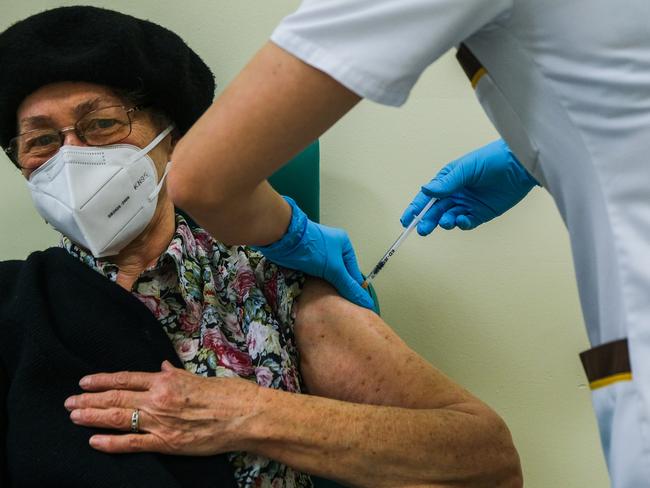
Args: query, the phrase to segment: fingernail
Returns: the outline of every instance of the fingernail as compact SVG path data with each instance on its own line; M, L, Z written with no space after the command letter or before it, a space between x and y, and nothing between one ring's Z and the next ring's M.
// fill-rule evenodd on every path
M90 379L88 376L84 376L86 377L81 378L79 382L79 386L83 387L81 388L88 386L90 383Z
M70 414L70 419L74 421L75 421L79 420L81 415L79 410L72 410L72 412Z
M99 447L100 447L103 442L103 437L101 436L92 436L89 440L89 445L94 448Z
M73 397L70 397L65 401L64 405L66 409L70 410L74 407L75 401Z

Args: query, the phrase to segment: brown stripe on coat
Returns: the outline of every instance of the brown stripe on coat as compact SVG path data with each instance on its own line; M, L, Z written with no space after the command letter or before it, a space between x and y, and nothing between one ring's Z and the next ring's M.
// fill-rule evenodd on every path
M627 339L621 339L616 341L603 344L581 353L580 356L585 372L590 383L613 375L632 372L629 358L628 343Z
M456 55L457 59L470 81L472 81L476 75L483 67L479 60L477 59L465 44L461 44L458 49Z

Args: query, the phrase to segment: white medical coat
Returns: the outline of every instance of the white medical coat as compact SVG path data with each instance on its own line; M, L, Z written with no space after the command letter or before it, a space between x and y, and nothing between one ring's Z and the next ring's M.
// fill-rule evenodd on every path
M583 360L593 391L593 399L613 487L639 488L650 484L650 0L381 0L304 0L297 12L286 18L272 34L271 41L328 74L361 96L389 105L402 105L423 70L450 48L462 44L464 66L488 115L521 162L553 196L570 234L583 313L592 347Z

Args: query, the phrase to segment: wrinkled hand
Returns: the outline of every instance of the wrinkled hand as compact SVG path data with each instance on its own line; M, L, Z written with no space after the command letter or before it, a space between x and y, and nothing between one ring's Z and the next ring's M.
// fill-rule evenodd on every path
M325 280L332 284L343 297L350 301L366 308L373 309L374 303L367 291L362 288L363 278L359 269L355 253L347 233L341 229L333 228L318 224L310 220L291 198L283 197L292 206L292 218L286 234L278 241L267 246L255 248L271 261L287 268L295 269Z
M421 188L420 192L406 209L400 220L406 228L433 197L438 199L418 225L417 230L420 235L427 235L433 231L437 225L448 230L457 227L463 230L470 230L502 214L521 201L534 186L539 184L521 165L504 141L498 140L446 165L433 180Z
M95 374L82 379L79 384L87 393L70 397L65 401L65 406L70 412L70 418L77 425L128 432L124 434L106 435L95 435L90 438L90 445L97 450L113 453L140 452L144 451L178 455L211 455L240 449L237 438L243 423L252 416L259 387L254 383L236 378L204 378L174 367L165 360L159 373L126 372ZM139 433L131 433L131 416L135 408L140 410Z

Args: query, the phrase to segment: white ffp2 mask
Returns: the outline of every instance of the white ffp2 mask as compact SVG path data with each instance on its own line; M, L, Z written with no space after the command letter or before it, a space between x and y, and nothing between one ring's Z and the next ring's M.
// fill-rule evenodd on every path
M144 230L153 217L159 193L171 163L167 164L165 171L158 184L155 165L148 153L155 147L173 130L173 126L169 126L145 147L141 149L128 143L97 147L64 146L49 160L31 174L28 183L35 206L40 215L56 229L76 243L86 248L96 257L103 257L117 254Z

